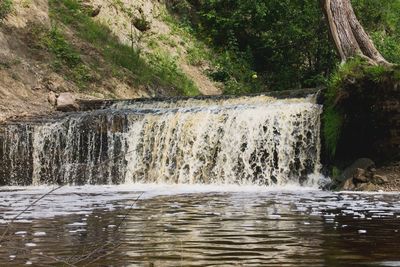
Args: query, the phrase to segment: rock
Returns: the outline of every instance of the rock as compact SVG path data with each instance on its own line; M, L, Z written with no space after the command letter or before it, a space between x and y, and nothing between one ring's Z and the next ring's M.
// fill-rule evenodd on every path
M92 11L91 16L92 17L97 17L95 16L99 15L100 11L101 11L101 7L103 6L100 5L98 6Z
M352 191L355 190L356 187L353 182L353 178L350 178L346 180L341 187L342 190Z
M79 110L79 106L76 101L76 99L74 95L70 93L61 93L57 99L57 102L56 109L60 111L75 111Z
M388 182L388 181L387 177L379 175L375 175L377 174L373 175L371 182L376 185L382 185Z
M33 91L38 91L42 89L42 86L40 85L36 85L31 88Z
M368 181L366 170L359 168L358 167L355 171L354 176L353 174L353 179L355 183L367 183Z
M48 98L47 98L49 103L53 106L56 106L57 104L57 98L56 94L52 91L51 90L48 94Z
M151 29L151 23L146 19L144 15L141 15L141 17L137 17L132 20L133 27L134 25L139 31L143 32L147 31Z
M367 170L374 167L376 165L375 164L371 159L365 158L359 158L361 159L357 159L352 165L348 167L343 171L342 175L336 179L342 182L347 180L353 177L358 169L362 169Z
M377 191L377 187L374 184L370 183L363 183L358 185L356 189L358 190L356 191Z

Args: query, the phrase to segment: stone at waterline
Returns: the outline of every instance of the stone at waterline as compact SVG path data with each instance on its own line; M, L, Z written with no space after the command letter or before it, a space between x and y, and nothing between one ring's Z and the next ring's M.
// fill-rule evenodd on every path
M377 189L376 185L375 185L371 183L362 183L357 186L356 191L377 191Z
M59 111L75 111L79 110L79 106L74 95L71 93L62 93L58 96L57 101L56 109Z
M353 182L356 183L364 183L368 182L368 175L365 169L357 168L354 175L353 176Z
M355 190L356 187L354 183L353 182L353 178L350 178L345 181L344 181L342 186L340 186L340 190L352 191Z
M357 171L357 169L362 169L367 170L372 168L376 165L375 164L371 159L367 158L361 158L359 159L358 159L350 166L346 168L340 176L336 178L339 182L343 182L351 178L353 178Z
M382 185L388 182L388 180L385 176L379 175L375 175L377 174L373 175L372 179L371 180L372 183L376 185Z

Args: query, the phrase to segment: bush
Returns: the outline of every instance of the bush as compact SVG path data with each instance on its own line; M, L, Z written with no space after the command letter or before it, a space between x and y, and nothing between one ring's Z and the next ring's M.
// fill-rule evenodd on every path
M5 19L7 15L11 12L13 3L12 4L12 0L0 0L0 22Z

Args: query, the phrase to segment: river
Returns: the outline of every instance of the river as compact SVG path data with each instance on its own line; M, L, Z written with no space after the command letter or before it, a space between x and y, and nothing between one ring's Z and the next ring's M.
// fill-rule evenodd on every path
M288 185L281 187L222 185L161 185L126 184L103 186L68 186L60 188L44 198L8 226L7 223L32 202L53 188L48 186L36 187L3 187L0 191L0 234L7 230L0 247L0 266L10 266L30 265L37 266L308 266L400 266L400 254L398 250L400 243L400 194L376 193L327 192L316 189Z

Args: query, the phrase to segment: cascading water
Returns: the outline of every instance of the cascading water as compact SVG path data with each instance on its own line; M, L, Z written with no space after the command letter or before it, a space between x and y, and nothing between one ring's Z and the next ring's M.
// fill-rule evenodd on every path
M309 174L319 173L320 136L320 120L321 106L314 103L313 98L279 100L264 96L255 96L230 99L185 100L172 102L120 102L106 109L89 112L76 113L44 122L30 122L9 124L0 128L0 184L16 185L61 183L80 184L108 184L137 182L144 183L180 183L193 184L197 183L281 185L288 183L305 183Z

